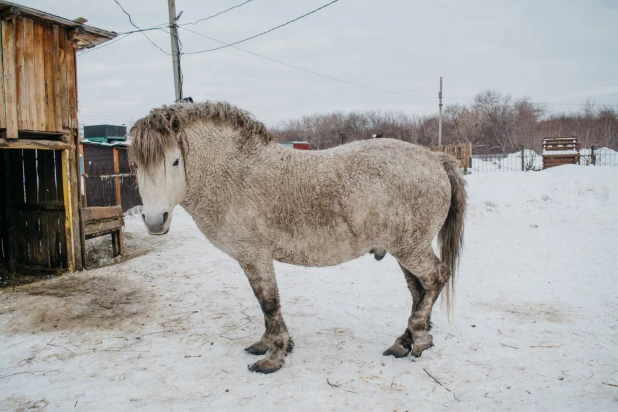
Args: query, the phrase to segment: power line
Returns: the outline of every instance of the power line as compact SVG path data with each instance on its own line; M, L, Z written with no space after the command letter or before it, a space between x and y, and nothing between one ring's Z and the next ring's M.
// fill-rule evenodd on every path
M390 90L373 87L354 82L349 81L338 78L320 73L297 66L274 59L239 47L235 46L194 31L181 26L182 30L188 31L208 39L228 46L256 56L267 60L293 68L305 72L336 81L371 90L410 97L423 98L428 98L435 99L435 96L416 95L398 92ZM184 54L190 54L189 52Z
M403 96L418 98L435 99L436 96L421 95L405 93L366 85L342 79L310 70L291 64L266 56L245 49L222 41L184 27L179 27L184 30L208 39L228 46L241 51L294 69L332 80L340 82L354 86L376 91ZM562 103L540 102L535 103L540 104L562 106L582 106L585 104L575 103ZM475 99L465 98L445 98L443 99L452 101L454 100L471 102ZM618 104L608 104L602 106L618 106Z
M155 103L165 102L168 99L154 100L155 99L149 100L142 99L128 98L122 98L124 97L98 95L94 94L80 93L80 96L86 96L100 98L114 100L136 101L142 102Z
M148 41L162 52L168 55L172 55L171 54L165 51L147 36L144 31L133 22L131 16L123 7L118 1L119 0L113 0L128 17L130 24L137 29L139 29L136 31L140 33L149 40Z
M210 16L198 20L194 22L185 23L181 25L178 25L179 27L189 25L195 25L199 23L200 22L209 20L234 9L242 6L254 0L248 0L242 3L231 7L227 9Z
M96 50L100 50L100 49L108 46L118 42L123 39L129 36L131 33L123 35L119 37L113 41L104 44L98 47L89 49L85 51L81 52L76 55L80 56L89 53Z
M247 1L219 12L213 15L198 20L194 22L190 22L178 25L178 27L183 26L192 25L196 25L201 22L209 20L234 9L242 6L253 1L254 0L247 0ZM155 26L147 28L140 29L118 33L119 35L136 33L141 32L159 30L164 26L168 26L169 28L169 23L162 23L162 24Z
M275 27L268 30L244 39L228 44L223 42L222 43L226 45L215 48L198 51L182 53L185 54L195 54L209 52L233 46L237 44L242 43L247 41L258 37L273 31L290 24L314 13L335 3L340 0L333 0L333 1L294 19Z

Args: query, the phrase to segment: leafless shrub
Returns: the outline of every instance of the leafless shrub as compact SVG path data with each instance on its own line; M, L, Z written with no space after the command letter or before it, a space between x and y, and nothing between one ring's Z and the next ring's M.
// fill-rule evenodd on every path
M618 149L618 112L612 107L601 107L590 100L576 111L560 114L548 111L546 107L526 97L516 99L491 90L477 94L470 105L457 104L445 105L442 144L471 142L475 152L507 154L525 148L540 153L543 136L578 136L582 147L596 146ZM277 141L298 140L308 140L313 149L322 150L352 141L368 139L377 134L422 145L437 145L438 123L437 115L416 116L401 112L373 111L335 112L324 114L314 114L284 121L272 130Z

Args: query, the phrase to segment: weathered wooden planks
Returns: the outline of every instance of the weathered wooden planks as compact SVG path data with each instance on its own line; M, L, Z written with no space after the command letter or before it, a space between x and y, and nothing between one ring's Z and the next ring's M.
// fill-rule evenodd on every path
M77 115L77 94L75 60L75 49L73 43L67 39L67 28L50 23L15 15L11 19L2 21L2 48L3 84L2 91L5 99L0 99L0 128L7 128L6 138L15 139L18 130L57 132L78 128Z
M64 37L64 31L55 24L52 28L52 48L51 50L53 74L54 75L53 82L54 87L53 100L53 105L55 113L55 130L61 130L63 126L62 95L62 91L63 89L61 83L66 83L66 78L63 80L60 68L64 61L63 49L61 57L60 42L61 37Z
M34 39L34 27L32 19L23 18L24 36L24 48L25 80L26 84L25 88L26 94L26 106L27 112L25 116L27 119L27 130L36 130L38 117L36 101L35 82L35 61L34 52L35 48Z
M35 130L47 131L46 125L47 117L45 98L45 77L44 50L43 41L44 31L42 23L38 22L34 22L34 54L35 76L35 102L37 109L37 118L34 131Z
M59 129L56 126L55 103L55 79L53 62L54 58L52 53L53 49L53 28L51 24L45 23L43 26L43 38L44 60L45 101L46 112L45 131L55 131Z
M17 96L15 53L14 19L7 21L2 20L2 34L3 70L4 94L6 137L9 139L17 139L18 135Z
M51 150L60 150L67 149L71 146L69 143L60 141L40 140L36 139L8 139L0 138L0 149L6 148L19 149L28 149Z
M121 206L112 206L108 207L91 207L82 209L82 218L87 225L91 221L102 220L106 220L123 219L123 214Z
M76 70L75 51L73 42L67 40L65 51L65 64L67 73L68 103L68 108L69 128L76 129L78 128L77 111L77 85Z
M26 81L26 65L24 49L24 20L21 18L17 18L14 23L15 49L15 69L17 104L17 122L19 130L25 130L28 126L27 88L28 85Z
M458 143L460 144L455 144L436 146L429 146L429 150L436 152L440 152L448 154L454 157L460 161L461 167L467 168L471 168L472 150L472 143Z

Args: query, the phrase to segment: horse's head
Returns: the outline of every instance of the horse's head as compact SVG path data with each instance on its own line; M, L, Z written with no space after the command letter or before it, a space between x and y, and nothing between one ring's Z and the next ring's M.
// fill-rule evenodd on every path
M186 191L185 167L182 152L178 146L167 149L159 161L146 167L138 167L136 172L139 190L143 202L142 217L149 233L155 235L162 235L167 233L171 224L173 208L184 199Z
M187 187L185 165L186 143L175 119L161 109L154 109L150 115L137 121L129 133L131 137L130 157L132 163L136 168L136 175L140 194L143 202L142 217L149 233L155 235L162 235L168 232L172 218L172 210L184 199Z

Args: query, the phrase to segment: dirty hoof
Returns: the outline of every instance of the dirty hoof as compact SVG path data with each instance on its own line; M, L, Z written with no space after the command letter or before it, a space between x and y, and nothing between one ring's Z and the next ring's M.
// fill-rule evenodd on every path
M261 341L259 341L243 349L247 352L254 355L264 355L270 349L269 345Z
M263 359L251 365L248 365L248 367L251 372L255 372L267 374L272 373L278 370L283 366L283 362L277 363L273 361L267 359Z
M384 356L393 356L397 358L400 358L405 357L410 353L410 349L403 346L397 342L390 347L385 351L383 353Z
M286 348L286 352L287 354L292 353L295 345L292 339L290 338L288 341L287 347Z
M386 250L382 248L376 247L377 248L372 248L369 253L373 254L375 259L378 261L382 260L385 256L387 253L387 251Z
M431 335L427 334L420 336L414 336L414 343L412 349L412 355L415 357L420 357L423 351L429 348L433 347L433 340Z

